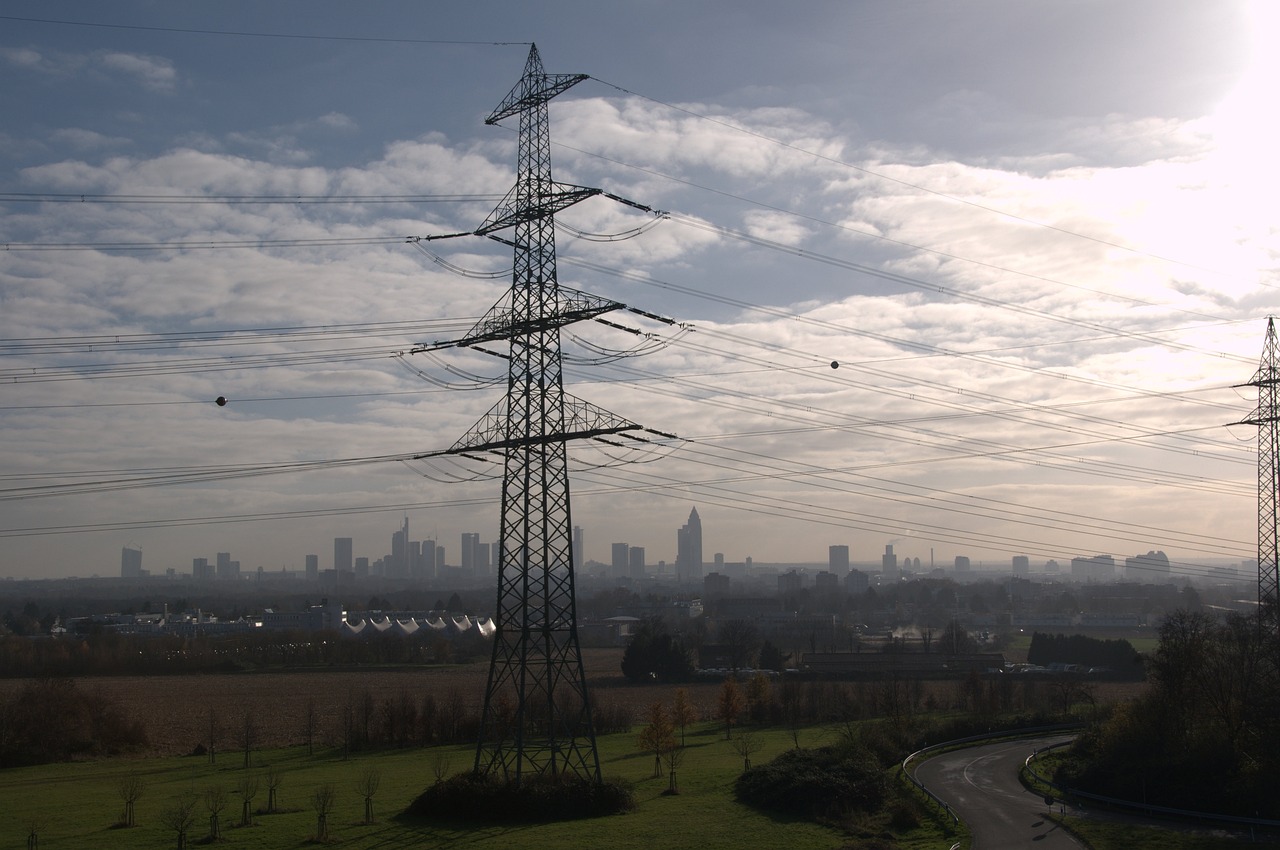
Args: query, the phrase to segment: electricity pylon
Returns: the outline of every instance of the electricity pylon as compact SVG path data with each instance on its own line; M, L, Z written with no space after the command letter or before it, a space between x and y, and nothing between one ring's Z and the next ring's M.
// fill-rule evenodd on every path
M650 430L573 397L564 392L560 333L562 327L624 307L621 303L560 287L557 281L554 214L603 191L560 183L551 180L548 101L588 77L545 73L536 46L531 47L521 80L486 120L489 125L519 115L517 183L473 235L487 236L513 248L514 260L510 292L461 339L414 349L418 351L502 341L509 343L507 387L504 398L444 454L496 453L504 459L494 640L474 769L517 784L530 777L568 774L599 783L601 773L577 630L567 449L568 441ZM651 213L650 208L606 195Z
M1243 386L1257 387L1258 401L1254 413L1241 423L1256 425L1258 429L1258 584L1259 624L1264 633L1275 635L1280 631L1280 613L1277 608L1280 598L1280 516L1278 512L1277 494L1280 487L1280 346L1277 342L1274 318L1269 318L1263 352L1258 368L1251 380Z

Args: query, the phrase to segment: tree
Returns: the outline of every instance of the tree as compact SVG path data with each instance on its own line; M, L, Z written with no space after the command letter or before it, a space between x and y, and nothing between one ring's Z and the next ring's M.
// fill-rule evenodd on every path
M744 764L743 768L744 772L751 768L751 756L763 748L764 742L756 736L755 732L744 731L731 741L734 749L743 759Z
M226 791L220 786L210 786L205 790L204 797L205 808L209 811L209 839L213 841L220 840L221 836L220 819L221 814L226 808L228 804Z
M210 764L216 764L216 748L219 735L219 727L216 713L213 707L211 706L208 713L208 753Z
M970 653L976 650L976 643L969 634L958 621L952 620L946 626L938 642L940 651L947 654L958 655Z
M689 658L689 654L681 642L668 633L662 622L654 617L642 621L624 653L621 665L623 675L633 682L645 682L660 681L669 682L686 680L692 673L693 666Z
M684 746L686 727L696 722L698 718L696 710L689 699L687 689L680 688L675 691L671 713L671 717L673 724L679 727L681 738L681 746Z
M145 789L145 784L140 776L135 773L131 772L125 776L119 779L116 786L117 792L124 805L121 822L124 827L135 827L135 804L142 795Z
M333 785L326 783L314 789L311 798L312 807L317 816L315 840L320 841L328 841L327 821L336 801L336 792Z
M241 827L246 827L252 825L252 802L259 790L259 779L255 776L241 776L232 792L240 798L242 803Z
M781 672L786 668L787 656L776 646L766 638L763 642L759 651L758 664L760 668Z
M655 759L653 777L661 776L663 754L676 747L673 724L661 701L655 701L648 706L647 715L648 723L637 736L637 744L644 751L653 753Z
M43 830L45 823L44 818L37 816L28 816L23 820L24 828L27 833L27 850L38 850L39 844L39 832Z
M686 751L683 747L671 746L662 754L662 759L666 766L669 779L668 787L663 794L674 795L679 793L677 778L677 769L682 762Z
M725 679L721 689L718 701L718 717L725 724L726 740L732 738L732 728L737 722L743 708L743 697L735 679L731 677Z
M282 775L278 769L274 767L268 767L266 775L266 782L268 794L267 807L267 812L273 814L277 811L278 799L278 790L282 781Z
M357 790L364 800L364 821L366 825L374 823L374 813L373 800L380 786L381 774L377 768L370 766L365 769L357 780Z
M718 641L725 646L729 657L731 670L735 673L740 669L751 666L760 644L759 631L753 623L744 619L734 619L723 622L718 630Z
M195 821L197 800L194 795L189 794L178 798L167 808L160 812L160 822L175 833L177 850L185 850L187 841L187 833Z
M748 680L746 690L746 698L748 710L753 722L761 723L768 720L772 703L772 691L769 679L763 674L757 672Z
M243 768L247 770L250 766L252 749L257 740L257 727L252 710L245 710L241 726L241 742L243 754Z

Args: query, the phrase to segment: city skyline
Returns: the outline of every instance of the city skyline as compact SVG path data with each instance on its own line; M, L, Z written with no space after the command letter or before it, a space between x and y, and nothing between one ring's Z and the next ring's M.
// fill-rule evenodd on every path
M619 540L645 549L647 564L676 561L678 518L695 503L706 527L703 559L825 562L829 544L872 559L885 546L938 565L1058 560L1164 552L1177 574L1256 558L1256 464L1249 392L1268 316L1280 312L1271 98L1280 12L1264 1L1023 4L1012 0L887 4L822 0L793 9L765 3L495 5L431 9L400 0L367 11L329 0L218 7L68 1L54 14L35 0L12 0L0 44L0 65L12 83L0 96L0 206L8 226L0 262L0 499L0 578L115 574L122 547L175 567L230 550L246 570L327 562L336 535L376 561L388 526L407 514L454 550L460 534L498 527L500 493L491 464L439 457L498 401L504 352L494 345L445 354L420 348L465 334L510 284L510 251L481 238L429 239L473 231L511 186L514 134L482 123L536 41L548 71L590 74L551 106L552 155L558 180L599 188L638 207L594 197L558 215L561 283L630 307L565 335L567 392L661 433L642 445L597 440L572 448L573 518L597 561Z

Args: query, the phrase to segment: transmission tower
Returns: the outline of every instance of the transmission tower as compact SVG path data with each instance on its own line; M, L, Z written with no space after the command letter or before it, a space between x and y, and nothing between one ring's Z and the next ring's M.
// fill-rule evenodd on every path
M536 45L530 49L521 79L485 122L491 124L519 115L517 182L482 225L471 233L442 236L481 235L513 248L514 260L510 291L462 339L414 349L423 352L449 346L475 347L501 340L509 345L506 395L444 454L497 453L503 460L503 474L494 641L474 768L517 784L526 778L566 773L599 783L600 768L577 630L567 449L569 441L637 431L656 433L566 394L562 385L561 328L626 306L620 303L560 287L557 281L554 214L603 191L551 180L548 101L588 77L545 73ZM650 213L650 208L606 195Z
M1257 388L1258 400L1254 414L1241 422L1258 426L1258 587L1259 623L1264 632L1275 636L1280 629L1280 614L1277 607L1280 600L1280 517L1278 513L1277 492L1280 487L1280 346L1277 342L1274 318L1269 318L1263 352L1258 368L1250 382L1240 386L1251 386Z

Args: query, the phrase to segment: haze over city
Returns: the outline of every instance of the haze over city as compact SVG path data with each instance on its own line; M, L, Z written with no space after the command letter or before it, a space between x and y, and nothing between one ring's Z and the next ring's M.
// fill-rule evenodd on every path
M676 532L695 505L702 516L705 560L826 563L830 544L849 545L854 562L878 559L885 546L948 566L958 554L986 564L1165 551L1179 576L1256 558L1256 463L1249 388L1277 295L1273 86L1280 16L1268 3L852 3L493 4L443 9L411 3L243 3L159 8L144 2L43 4L13 0L1 18L0 196L8 251L0 252L0 578L118 575L122 547L139 547L153 572L231 550L247 570L302 570L308 552L329 566L333 537L353 537L359 554L380 558L406 512L416 539L438 539L454 557L461 532L496 539L498 484L485 466L404 459L449 447L498 400L505 362L484 353L411 355L413 346L462 335L509 286L510 250L484 239L412 240L477 228L514 177L515 133L482 121L511 87L534 40L549 71L591 75L550 107L555 175L667 213L662 217L597 197L560 215L560 283L646 311L610 315L615 325L565 331L567 391L666 435L638 457L608 444L581 447L574 473L573 524L588 530L587 557L607 562L613 541L646 547L649 564L676 561ZM605 352L635 347L647 355L614 361Z

